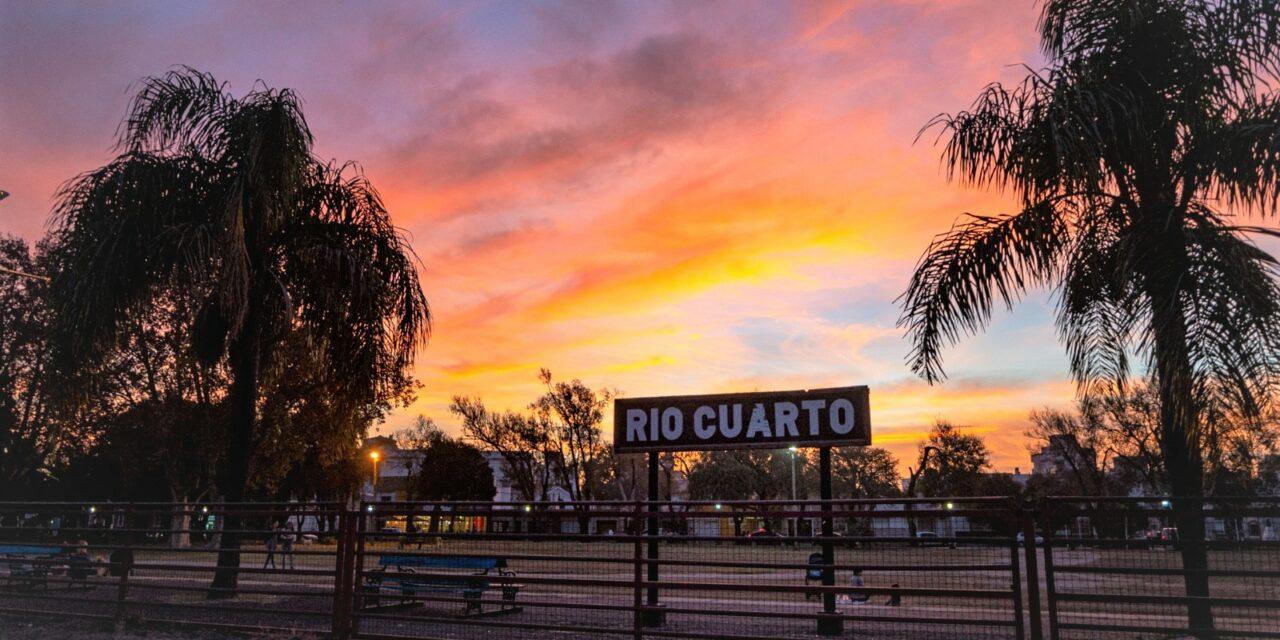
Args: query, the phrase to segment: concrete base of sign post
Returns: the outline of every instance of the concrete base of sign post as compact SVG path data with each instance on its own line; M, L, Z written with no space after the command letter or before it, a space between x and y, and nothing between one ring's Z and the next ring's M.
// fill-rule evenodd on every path
M647 628L664 626L666 619L666 612L663 605L647 605L640 611L640 616L641 626Z
M843 619L837 614L830 614L823 612L817 616L817 634L824 636L838 636L843 634Z

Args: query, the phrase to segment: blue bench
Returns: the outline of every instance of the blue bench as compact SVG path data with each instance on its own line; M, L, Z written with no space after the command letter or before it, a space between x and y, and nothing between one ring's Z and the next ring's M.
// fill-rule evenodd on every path
M49 561L63 554L62 548L55 546L12 544L0 544L0 555L6 567L5 587L27 590L34 590L38 588L47 588L47 581L52 565ZM39 563L34 560L44 560Z
M519 612L523 608L516 605L516 596L522 586L514 582L515 573L507 570L506 559L494 557L465 556L405 555L382 554L378 558L379 570L365 572L361 605L363 609L419 605L423 602L414 598L419 594L434 593L447 593L460 595L464 601L463 617ZM490 590L500 591L501 599L497 609L484 610L483 595ZM395 605L382 605L383 597L399 599Z

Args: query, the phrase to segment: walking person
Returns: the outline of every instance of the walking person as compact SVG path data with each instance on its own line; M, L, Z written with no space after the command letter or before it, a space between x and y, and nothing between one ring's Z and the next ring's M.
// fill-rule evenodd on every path
M294 546L296 538L292 525L287 519L281 530L282 568L292 569L296 569L296 564L294 552Z
M279 531L273 523L270 533L265 542L266 553L266 557L262 568L265 569L269 566L274 569L276 568L275 555L279 540Z

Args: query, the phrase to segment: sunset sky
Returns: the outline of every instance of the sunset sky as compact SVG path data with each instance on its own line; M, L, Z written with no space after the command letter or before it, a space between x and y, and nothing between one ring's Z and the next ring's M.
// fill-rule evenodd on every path
M821 2L592 2L333 3L0 3L0 187L14 194L0 205L0 232L35 240L43 233L53 194L63 180L107 161L134 82L182 63L213 73L241 95L257 80L300 92L322 157L360 161L423 261L423 280L436 317L434 339L419 355L420 398L379 429L393 430L421 412L456 430L446 406L454 394L478 395L496 406L518 408L538 394L538 368L634 396L870 384L875 441L906 457L935 418L950 419L986 436L1001 470L1030 467L1021 433L1032 408L1068 405L1073 397L1047 294L1035 295L1013 313L999 313L989 331L948 352L949 382L932 388L909 374L895 303L924 247L962 212L1007 212L1006 197L947 184L931 135L915 141L917 130L936 113L965 108L986 82L1019 78L1022 64L1039 64L1032 0L948 0Z

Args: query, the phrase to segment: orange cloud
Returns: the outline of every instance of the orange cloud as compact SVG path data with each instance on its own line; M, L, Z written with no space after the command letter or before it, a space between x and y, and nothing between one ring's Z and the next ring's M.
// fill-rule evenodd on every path
M57 183L106 159L111 133L124 111L127 83L179 62L211 69L243 92L256 77L301 92L323 156L360 159L426 265L422 276L437 319L435 338L419 357L420 399L379 428L393 430L421 411L453 426L447 407L451 395L479 395L498 407L522 408L538 393L537 368L637 395L870 383L877 439L905 459L934 418L972 425L991 441L1000 467L1027 466L1020 433L1029 409L1071 399L1056 346L1027 330L1025 316L1014 316L998 339L957 350L955 381L935 388L907 381L894 301L922 249L962 211L999 211L1008 205L1001 196L946 185L929 138L913 146L918 127L939 111L963 108L984 83L1021 73L1008 65L1035 61L1034 4L996 0L856 2L757 3L542 3L500 11L479 3L456 8L378 5L355 11L243 6L202 13L176 8L160 26L153 15L113 16L105 5L74 16L36 5L0 7L0 72L10 90L0 97L6 189L16 195L0 207L0 230L36 237Z

